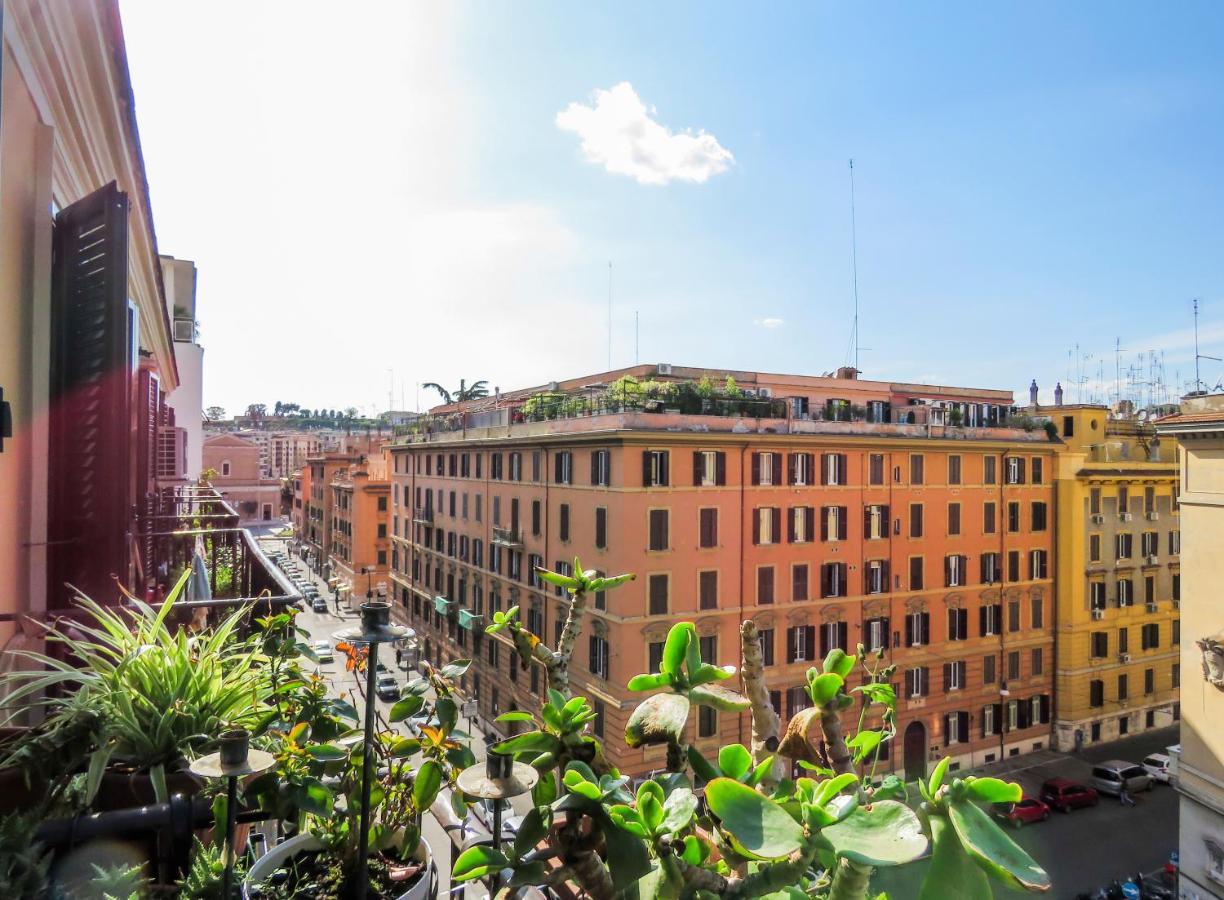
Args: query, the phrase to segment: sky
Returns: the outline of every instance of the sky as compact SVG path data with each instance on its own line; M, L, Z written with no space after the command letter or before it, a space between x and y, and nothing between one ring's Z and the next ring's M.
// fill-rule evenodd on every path
M1021 400L1035 378L1047 403L1058 380L1070 401L1104 398L1133 365L1150 381L1154 350L1171 398L1194 377L1193 298L1201 299L1200 353L1224 358L1224 7L1216 3L939 3L421 3L120 0L160 252L196 260L207 404L241 412L249 403L295 402L310 408L426 408L437 398L418 383L484 379L506 390L608 369L642 362L820 374L854 361L855 256L859 305L859 364L865 378L1013 389ZM1224 377L1224 362L1202 361L1208 388ZM854 160L854 234L852 242L850 159Z

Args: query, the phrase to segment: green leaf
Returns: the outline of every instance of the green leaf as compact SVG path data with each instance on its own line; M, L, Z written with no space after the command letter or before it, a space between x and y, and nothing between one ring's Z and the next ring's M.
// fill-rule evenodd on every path
M534 720L531 714L523 711L509 711L498 716L494 721L501 722L524 722L533 723Z
M944 756L937 765L930 777L928 785L928 792L932 799L941 786L948 770L950 763L950 757Z
M602 807L598 807L595 817L603 832L606 844L606 862L615 887L619 893L625 891L650 871L650 858L646 842L615 826Z
M672 834L684 828L691 822L696 811L698 802L696 797L690 789L684 788L674 789L668 796L663 807L664 816L661 825L655 829L655 833Z
M889 799L898 799L904 801L907 796L905 783L899 776L891 774L884 777L881 783L873 792L874 800Z
M326 816L332 813L334 800L332 792L317 778L308 777L302 780L297 789L295 798L298 806L301 810L321 816Z
M597 801L601 799L602 793L599 788L598 784L583 778L581 774L573 769L567 769L563 777L564 784L573 793L590 800Z
M972 802L963 801L949 804L948 815L964 849L982 869L1012 887L1032 891L1048 890L1050 886L1049 875L984 812Z
M510 882L510 887L517 887L543 884L549 873L548 866L543 861L535 860L526 864L519 862L513 868L513 872Z
M318 744L305 747L306 752L313 758L320 761L336 761L347 758L348 752L343 748L333 744Z
M651 837L636 810L631 806L624 804L617 804L608 808L609 817L617 826L631 834L645 840Z
M667 636L660 665L660 674L680 674L691 640L695 637L695 629L692 623L683 622L675 625L671 628Z
M933 849L930 867L923 882L919 900L992 900L992 891L986 875L965 852L951 823L943 815L931 815L930 822L933 838Z
M755 787L771 772L774 763L775 757L771 755L762 760L749 775L746 779L742 779L747 785Z
M449 697L443 697L436 700L434 707L434 714L442 731L449 733L456 725L458 721L458 707L455 701Z
M889 800L882 800L858 809L841 822L822 829L821 835L831 843L838 856L869 866L882 867L900 865L918 858L927 849L927 841L916 813L903 804Z
M674 675L670 673L657 673L653 674L639 674L630 679L627 686L629 691L640 692L670 686L674 680Z
M655 744L665 744L671 741L681 743L691 704L686 695L670 693L661 693L650 696L635 708L626 727L626 743L631 747Z
M865 730L857 733L847 742L847 746L854 751L854 759L855 763L861 762L873 753L884 737L879 730Z
M512 754L522 752L542 753L547 752L558 753L562 748L562 744L559 738L549 733L537 730L520 734L512 737L495 745L493 749L498 753Z
M493 872L497 872L509 866L509 861L501 851L485 845L475 845L464 851L455 861L452 872L452 878L458 882L468 881L484 877Z
M701 685L715 681L731 679L736 674L737 668L731 665L723 666L712 665L708 663L702 662L695 673L690 676L689 681L691 685Z
M427 812L432 805L442 785L443 773L441 766L432 758L424 762L416 774L413 783L413 799L418 812Z
M544 772L541 776L532 790L532 804L538 807L548 806L557 799L558 791L556 775L552 772Z
M822 806L826 804L833 798L850 786L858 781L858 776L853 773L843 773L820 784L814 799L816 803Z
M739 712L751 708L751 701L737 692L716 684L707 684L691 688L688 693L688 697L692 702L712 707L724 712Z
M684 848L681 855L683 860L691 865L700 865L710 855L710 848L709 844L693 835L689 835L684 838Z
M721 819L723 829L735 838L739 848L754 859L781 859L800 848L804 842L804 832L800 825L778 804L749 787L729 778L717 778L706 787L706 797L710 810Z
M637 812L648 833L653 834L658 833L664 818L664 810L661 798L662 790L656 791L639 791L637 799ZM647 785L653 783L647 781Z
M467 658L453 660L453 661L445 665L440 669L439 674L442 678L452 680L461 678L467 671L472 664L472 660Z
M751 753L741 744L730 744L721 748L718 757L719 768L724 776L732 778L738 781L743 781L745 776L753 766Z
M719 773L694 745L689 744L687 754L690 765L699 783L704 783L719 777Z
M809 692L814 703L819 707L825 707L834 699L844 682L843 678L835 672L826 672L819 675L809 683Z
M826 656L823 667L825 673L834 673L838 675L844 680L850 675L856 662L855 657L847 655L841 648L833 648Z
M969 797L976 800L992 803L1018 803L1022 798L1022 790L1019 784L1006 782L992 777L983 777L970 780L966 778L966 786Z
M568 591L576 590L582 583L578 579L568 576L559 574L542 567L536 566L535 571L538 577L545 582L564 589Z
M523 856L547 837L551 826L551 811L535 807L524 816L516 833L514 841L514 855L519 858ZM543 814L546 810L549 814L548 818Z

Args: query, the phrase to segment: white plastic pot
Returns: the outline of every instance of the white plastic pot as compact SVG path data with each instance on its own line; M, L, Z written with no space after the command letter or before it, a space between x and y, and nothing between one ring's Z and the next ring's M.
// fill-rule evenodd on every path
M300 834L285 841L269 850L266 854L253 864L243 882L243 899L248 900L250 888L266 880L278 869L298 854L322 849L323 843L314 835ZM413 858L425 865L425 869L407 891L398 896L395 900L434 900L438 892L438 876L431 849L426 839L422 837Z

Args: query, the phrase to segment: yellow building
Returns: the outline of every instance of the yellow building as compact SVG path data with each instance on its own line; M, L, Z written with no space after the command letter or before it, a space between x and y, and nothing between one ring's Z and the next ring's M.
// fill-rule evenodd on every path
M1064 751L1172 724L1179 719L1180 569L1180 516L1177 501L1178 470L1174 450L1167 439L1163 446L1151 424L1136 417L1114 417L1104 405L1036 407L1035 416L1052 422L1062 443L1056 464L1056 597L1054 745Z

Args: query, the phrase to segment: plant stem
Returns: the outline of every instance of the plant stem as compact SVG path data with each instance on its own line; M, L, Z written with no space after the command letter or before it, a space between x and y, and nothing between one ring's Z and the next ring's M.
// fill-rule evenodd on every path
M752 727L751 750L754 761L758 764L774 753L766 745L772 740L775 748L780 735L780 720L770 701L764 674L763 659L757 626L752 620L745 620L741 626L741 650L742 656L741 681L745 695L751 702L751 715ZM777 783L784 773L783 765L775 755L773 768L763 782L767 788Z
M829 896L829 900L864 900L868 892L872 868L843 858L838 860L838 865Z

